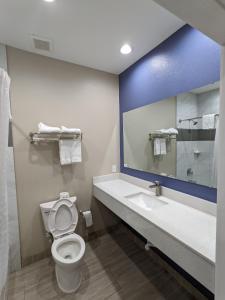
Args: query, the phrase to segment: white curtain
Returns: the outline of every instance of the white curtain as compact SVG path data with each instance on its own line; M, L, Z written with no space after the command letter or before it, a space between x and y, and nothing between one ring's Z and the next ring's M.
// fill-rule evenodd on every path
M2 292L7 280L8 268L9 246L8 227L8 211L7 188L7 166L8 144L8 136L10 113L10 104L9 95L10 79L8 75L4 70L0 68L0 296Z
M212 182L212 186L216 188L217 186L217 180L218 164L218 158L219 142L219 118L216 123L216 132L214 145L213 156L213 167L212 165L213 171Z

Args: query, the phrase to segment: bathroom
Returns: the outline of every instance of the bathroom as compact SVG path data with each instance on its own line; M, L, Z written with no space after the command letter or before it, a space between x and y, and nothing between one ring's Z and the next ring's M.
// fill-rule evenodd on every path
M224 236L225 216L224 158L225 146L225 56L225 4L223 0L188 1L182 0L83 1L41 0L1 0L0 6L0 225L0 299L36 300L59 299L156 299L164 300L179 299L225 299L225 240Z

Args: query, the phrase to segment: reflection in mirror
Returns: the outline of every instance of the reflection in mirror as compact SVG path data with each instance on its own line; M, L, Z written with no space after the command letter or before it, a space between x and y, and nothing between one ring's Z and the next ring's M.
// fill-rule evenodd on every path
M123 114L124 163L125 167L149 172L171 177L190 182L212 187L216 187L216 170L217 136L216 132L219 124L219 82L212 84L172 97L129 111Z

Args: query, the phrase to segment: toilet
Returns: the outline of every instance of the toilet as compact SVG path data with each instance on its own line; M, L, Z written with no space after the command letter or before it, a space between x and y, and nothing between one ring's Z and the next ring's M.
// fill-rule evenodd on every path
M81 268L81 264L85 251L85 242L80 236L74 233L78 222L78 212L76 206L76 197L69 197L69 193L61 193L59 200L52 201L40 204L41 211L46 232L52 235L54 240L51 249L52 256L54 260L56 277L59 288L65 293L73 293L79 288L82 279Z

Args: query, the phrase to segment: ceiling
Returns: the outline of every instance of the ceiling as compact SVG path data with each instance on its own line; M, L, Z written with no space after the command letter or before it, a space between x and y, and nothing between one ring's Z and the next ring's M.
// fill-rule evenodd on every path
M57 0L51 4L40 0L0 0L0 43L6 44L21 49L42 54L47 56L66 61L117 74L119 74L144 55L184 25L185 23L157 4L150 0ZM52 48L50 52L35 50L33 44L32 35L52 40ZM120 46L125 43L130 43L133 49L132 53L125 56L120 53Z
M199 94L215 90L220 88L220 81L218 81L216 82L211 84L198 88L195 89L191 91L190 92L194 94Z
M221 45L225 45L225 0L168 0L153 0L158 4L167 9L180 18L192 26L198 29Z

